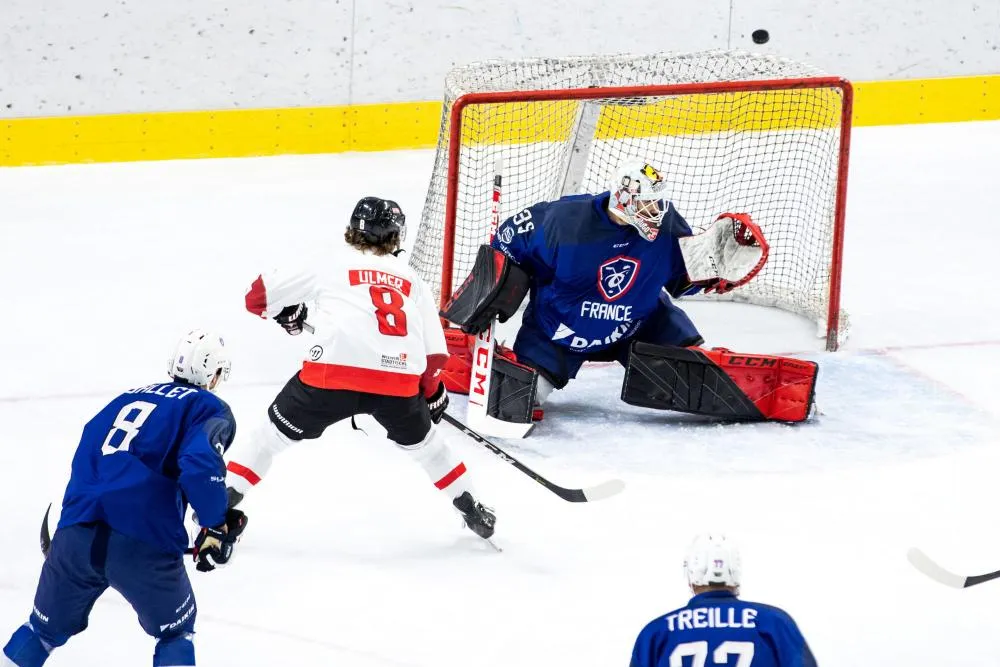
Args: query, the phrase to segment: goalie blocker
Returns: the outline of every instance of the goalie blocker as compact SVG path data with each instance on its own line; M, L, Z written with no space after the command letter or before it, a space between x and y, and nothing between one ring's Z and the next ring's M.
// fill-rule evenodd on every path
M801 422L808 418L814 403L815 384L818 367L814 362L784 357L735 353L722 347L713 349L668 347L636 342L631 346L621 396L624 402L637 406L706 415L738 421L766 421Z
M474 266L466 280L440 312L441 317L460 326L463 332L477 334L488 329L495 316L501 323L507 321L517 310L529 290L530 276L500 251L484 244L479 248Z

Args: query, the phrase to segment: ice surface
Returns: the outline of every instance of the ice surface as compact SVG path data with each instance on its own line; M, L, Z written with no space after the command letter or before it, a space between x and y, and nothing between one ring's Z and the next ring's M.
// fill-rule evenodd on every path
M735 304L690 303L687 307L711 343L738 350L799 353L820 362L819 417L811 424L736 426L626 406L619 401L621 368L596 364L551 401L546 419L527 440L500 443L558 484L577 487L620 476L628 488L615 498L589 505L567 504L453 431L448 432L467 462L484 499L497 508L499 555L473 537L419 469L386 442L372 420L360 419L367 436L342 424L284 454L245 504L252 521L233 566L208 576L191 571L199 604L197 648L201 665L485 666L626 664L636 632L650 619L685 602L681 554L695 532L721 528L740 540L744 558L744 596L784 607L795 616L823 666L979 665L1000 663L996 583L956 592L922 577L905 562L907 547L918 545L951 570L970 575L1000 568L996 512L1000 401L994 388L1000 360L1000 302L995 293L994 156L1000 153L1000 122L856 130L852 156L844 272L844 307L851 313L852 335L843 353L825 354L808 321L769 309ZM38 571L37 528L46 503L59 498L82 424L115 392L161 379L167 349L177 335L194 326L219 328L234 352L233 380L223 389L246 437L309 343L244 313L243 291L262 268L332 247L356 198L366 194L393 196L417 220L433 156L418 152L0 170L0 279L5 288L0 385L0 633L26 620ZM152 646L121 597L110 592L96 605L89 630L55 653L49 664L88 667L148 664Z

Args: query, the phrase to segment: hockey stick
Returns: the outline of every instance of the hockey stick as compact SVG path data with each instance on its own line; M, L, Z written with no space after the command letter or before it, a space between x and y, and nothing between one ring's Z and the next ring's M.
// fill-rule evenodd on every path
M496 437L507 438L523 438L532 430L534 423L507 422L488 415L488 408L494 351L494 338L496 323L495 318L486 330L477 335L472 354L472 365L468 401L467 421L476 430ZM495 163L489 240L492 241L500 222L500 205L503 165L502 160L498 158Z
M47 558L49 550L51 546L51 535L48 526L48 521L52 504L50 502L43 517L40 532L40 547L44 558Z
M41 551L42 551L43 557L47 558L51 545L51 535L48 525L48 521L52 504L50 503L47 508L41 525L39 538ZM185 555L190 555L194 553L194 547L187 547L184 552Z
M963 576L948 571L932 560L918 548L911 548L906 555L912 566L930 578L944 585L958 589L968 588L991 580L1000 578L1000 570L981 575Z
M559 497L570 502L589 502L605 499L620 493L624 488L624 481L617 479L612 479L592 487L580 489L570 489L561 487L551 482L505 452L496 445L460 422L449 414L443 413L443 419L467 435L493 453L502 460L508 463Z

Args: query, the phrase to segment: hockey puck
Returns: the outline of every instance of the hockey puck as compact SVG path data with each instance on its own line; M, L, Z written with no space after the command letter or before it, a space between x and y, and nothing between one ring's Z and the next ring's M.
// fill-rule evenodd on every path
M766 44L769 40L769 34L767 30L762 29L758 29L753 31L751 35L752 41L756 44Z

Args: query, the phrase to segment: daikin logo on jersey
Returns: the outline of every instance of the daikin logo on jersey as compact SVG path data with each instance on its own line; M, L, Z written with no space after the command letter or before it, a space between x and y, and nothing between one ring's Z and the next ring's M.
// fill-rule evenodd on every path
M610 345L633 333L640 322L624 322L616 327L609 335L602 338L587 338L577 335L575 331L564 324L559 324L556 331L551 338L553 340L559 340L570 338L569 346L574 349L580 350Z
M598 287L603 297L610 302L616 300L625 294L634 283L640 267L639 260L623 256L619 256L600 264L598 275Z

